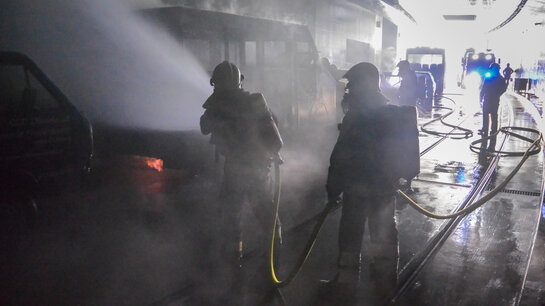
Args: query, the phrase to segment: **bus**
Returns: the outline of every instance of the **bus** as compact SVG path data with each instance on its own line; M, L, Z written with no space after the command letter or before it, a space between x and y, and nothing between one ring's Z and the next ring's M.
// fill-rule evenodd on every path
M444 89L445 67L445 50L440 48L422 47L418 47L414 48L408 48L406 51L406 60L410 63L412 71L427 71L431 73L436 84L435 95L441 95Z
M216 65L225 60L232 62L237 65L245 76L243 86L246 90L263 93L269 106L279 119L279 128L291 130L298 129L300 125L310 122L336 122L335 80L321 68L318 52L308 27L304 25L238 15L221 12L196 9L184 7L162 7L139 10L142 16L164 28L185 48L190 51L210 74Z

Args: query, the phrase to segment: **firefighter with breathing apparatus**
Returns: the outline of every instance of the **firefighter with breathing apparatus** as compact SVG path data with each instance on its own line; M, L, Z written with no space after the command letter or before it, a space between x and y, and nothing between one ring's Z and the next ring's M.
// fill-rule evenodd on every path
M231 267L227 283L235 281L242 251L241 226L241 217L244 201L248 200L256 217L263 229L263 238L258 240L264 242L259 251L267 250L268 244L267 236L273 226L275 215L272 193L269 182L270 168L273 161L280 162L279 152L283 144L275 118L268 106L263 95L259 93L250 93L241 89L241 84L244 78L239 69L232 63L225 61L215 67L210 82L214 89L213 93L202 106L206 110L200 119L201 132L205 135L211 134L210 143L215 145L218 152L225 158L222 189L220 193L221 203L220 213L221 219L218 237L221 241L220 250L223 259L227 259L227 265ZM265 264L263 271L263 281L268 283L269 280Z
M419 171L419 158L418 135L415 107L390 105L379 90L379 73L376 67L370 63L362 62L350 68L344 76L348 81L342 103L348 108L340 127L340 133L331 155L326 188L330 204L338 201L341 195L343 204L338 237L339 251L337 263L338 271L334 279L326 282L326 287L341 290L343 297L355 292L360 269L362 240L366 221L370 232L370 244L368 248L371 259L371 277L375 282L377 298L384 299L396 284L398 259L398 238L394 216L396 199L395 195L400 179L411 180Z
M403 60L397 64L399 71L399 75L402 79L400 85L398 95L399 101L399 105L404 106L416 106L418 98L418 83L417 78L415 72L411 69L409 61Z

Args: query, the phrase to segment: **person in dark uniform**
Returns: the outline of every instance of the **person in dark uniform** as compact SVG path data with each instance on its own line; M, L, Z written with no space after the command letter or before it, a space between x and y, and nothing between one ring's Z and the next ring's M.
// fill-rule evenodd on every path
M496 63L492 63L486 76L485 77L480 93L480 100L483 106L483 122L482 129L478 132L484 136L488 136L490 131L490 135L496 133L498 128L498 111L500 99L501 96L506 90L507 85L504 78L500 75L500 66ZM490 130L489 128L489 122L490 124Z
M275 118L268 106L263 95L259 93L251 94L241 88L243 76L238 68L228 61L223 61L214 70L210 83L214 88L214 92L206 101L202 107L206 110L200 119L201 132L205 135L211 134L210 142L215 145L219 153L225 157L223 185L220 196L223 201L221 208L220 238L223 242L220 247L223 257L228 259L228 265L238 268L242 250L241 230L240 226L242 209L246 198L251 205L254 213L263 229L262 245L260 251L266 251L268 245L266 237L271 233L275 219L275 209L269 181L270 166L274 159L279 159L279 152L283 144ZM264 268L261 280L268 281L268 275ZM234 280L228 279L227 283ZM233 278L233 273L229 276Z
M514 71L510 66L510 65L511 64L507 63L506 67L503 71L503 75L507 85L509 85L510 80L511 76Z
M402 78L398 94L399 98L399 105L406 106L416 106L417 102L418 94L418 89L417 78L415 72L411 70L409 62L405 60L403 60L398 63L397 67L399 68L399 76Z
M338 238L339 252L337 263L339 269L335 279L327 284L331 286L357 283L360 268L362 240L366 220L370 231L371 243L369 251L373 259L371 267L371 277L375 282L377 295L381 299L385 298L396 284L398 257L398 235L394 218L395 202L395 194L400 176L392 170L396 158L390 159L386 158L391 152L389 148L393 143L402 150L408 150L399 139L411 138L399 134L409 132L418 143L418 132L416 122L416 109L412 107L401 107L387 104L387 100L379 90L379 74L377 68L369 63L364 62L351 67L344 76L348 81L344 102L348 109L340 128L340 133L331 155L326 187L329 203L336 202L342 194L343 204ZM409 110L410 128L401 128L396 131L392 128L400 118L394 115L401 109ZM417 143L414 152L418 157L418 144ZM413 178L406 174L405 179Z
M419 86L417 77L415 73L410 67L410 63L405 60L401 60L397 65L399 72L399 76L402 78L398 94L399 104L401 106L411 106L416 107L418 98L418 90ZM404 189L408 194L414 193L411 180L409 180ZM425 89L425 84L423 84L421 88Z

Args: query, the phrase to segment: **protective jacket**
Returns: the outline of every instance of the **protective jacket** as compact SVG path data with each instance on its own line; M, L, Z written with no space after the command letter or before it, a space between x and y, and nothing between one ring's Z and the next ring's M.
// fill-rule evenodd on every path
M336 197L351 186L356 186L365 193L371 196L394 194L398 179L402 177L408 180L415 176L419 171L419 161L418 132L416 122L416 111L414 107L401 107L387 104L387 99L379 92L359 98L361 103L357 103L358 98L351 97L350 107L342 122L338 139L330 158L330 164L326 188L330 197ZM374 101L370 103L364 101L366 99Z
M283 143L274 118L262 94L258 93L252 94L241 89L215 91L203 105L205 111L200 120L201 132L206 135L212 133L210 142L216 146L220 153L228 159L243 159L249 164L257 163L261 164L269 162L273 157L277 155Z
M399 93L400 105L411 106L416 106L418 97L418 87L416 74L412 70L407 72L405 76L403 76L400 84Z
M483 111L486 113L493 113L497 112L499 105L500 97L506 90L507 86L505 80L502 76L498 75L499 76L489 79L485 79L480 94L481 101L483 101Z

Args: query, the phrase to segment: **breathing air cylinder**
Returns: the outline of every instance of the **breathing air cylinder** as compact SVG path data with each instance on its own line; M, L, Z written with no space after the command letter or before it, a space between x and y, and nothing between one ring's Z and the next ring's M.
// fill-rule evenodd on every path
M382 161L384 169L387 169L388 177L394 181L402 178L409 180L415 177L420 171L420 158L417 119L417 112L415 106L403 106L387 105L381 111L378 119L381 124L381 137L383 137L379 143L383 147L379 149L382 155Z

